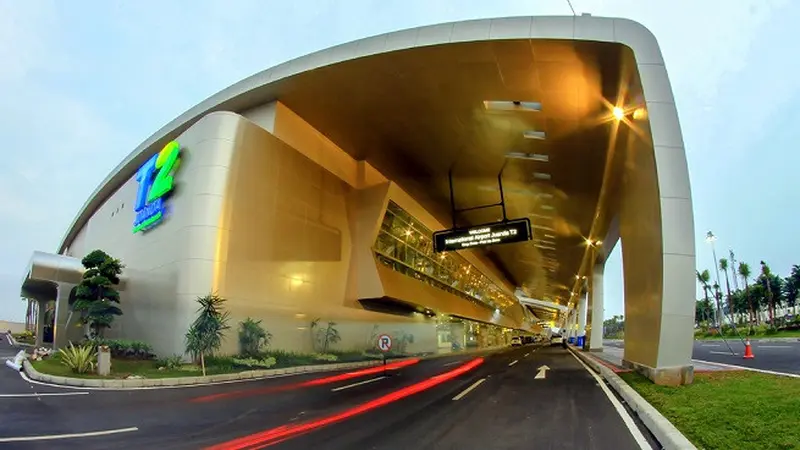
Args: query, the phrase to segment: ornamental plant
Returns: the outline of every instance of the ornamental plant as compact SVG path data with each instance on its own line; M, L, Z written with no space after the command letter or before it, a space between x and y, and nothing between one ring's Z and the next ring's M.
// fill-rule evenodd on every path
M120 296L116 288L120 281L120 276L124 267L122 263L101 250L94 250L84 257L81 262L85 269L81 281L75 288L74 297L70 298L70 305L73 311L80 314L79 324L89 326L91 330L90 338L102 337L103 330L110 327L115 317L123 314L119 306Z

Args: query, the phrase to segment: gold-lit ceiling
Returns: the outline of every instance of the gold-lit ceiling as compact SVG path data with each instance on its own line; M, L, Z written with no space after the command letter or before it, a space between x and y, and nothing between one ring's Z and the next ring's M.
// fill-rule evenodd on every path
M608 104L616 104L620 88L620 68L627 49L619 44L552 40L512 40L452 44L411 49L366 57L298 74L276 83L272 88L278 99L358 160L367 160L409 192L444 223L451 223L448 171L453 171L456 206L461 209L500 201L497 176L502 167L508 218L530 217L535 229L533 242L498 246L485 250L501 271L532 298L566 303L586 248L584 242L595 214L612 127L608 120ZM464 213L457 218L458 225L486 223L502 219L500 207ZM487 109L485 101L541 102L541 111ZM547 156L534 159L510 159L505 156L513 152ZM544 131L545 139L525 139L525 131Z

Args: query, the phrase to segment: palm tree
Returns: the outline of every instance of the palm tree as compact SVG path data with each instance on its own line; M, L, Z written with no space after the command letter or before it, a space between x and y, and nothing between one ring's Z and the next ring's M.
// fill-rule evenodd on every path
M205 356L216 351L221 347L225 332L228 328L229 312L223 310L225 299L214 294L198 297L197 301L200 306L198 310L198 316L186 333L186 350L195 358L199 357L203 375L206 376Z
M702 272L696 270L697 279L703 289L706 304L710 304L708 293L710 289L709 283L710 281L710 274L707 269Z
M721 258L719 261L719 268L724 272L726 284L727 296L727 302L731 318L731 322L732 326L735 326L734 310L732 301L731 296L730 283L728 271L729 266L727 258Z
M745 290L745 296L747 300L749 306L751 318L750 322L752 326L753 321L757 322L757 319L755 311L753 307L752 298L750 294L749 281L748 281L751 275L751 270L748 264L744 262L741 262L738 267L738 273L742 278L744 282Z
M719 283L715 282L712 286L713 291L715 299L717 310L718 326L721 328L723 324L723 320L724 316L722 306L721 308L722 295Z
M768 265L763 261L760 261L761 269L761 273L764 280L764 283L767 295L768 305L768 310L770 323L770 327L775 327L774 318L774 302L773 293L771 287L771 280L772 276L771 271Z

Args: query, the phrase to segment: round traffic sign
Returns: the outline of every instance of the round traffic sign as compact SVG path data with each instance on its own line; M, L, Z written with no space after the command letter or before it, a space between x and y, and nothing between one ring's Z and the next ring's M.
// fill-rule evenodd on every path
M390 352L392 345L392 339L388 334L383 334L377 337L377 348L383 352Z

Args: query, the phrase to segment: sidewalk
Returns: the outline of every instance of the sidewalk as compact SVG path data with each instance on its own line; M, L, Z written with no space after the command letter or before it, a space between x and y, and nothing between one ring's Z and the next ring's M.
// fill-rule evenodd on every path
M603 352L583 352L583 354L593 358L599 363L617 373L632 371L623 367L622 362L624 350L621 348L610 346L603 346ZM741 370L722 366L706 364L693 359L694 371L696 373L719 371Z

